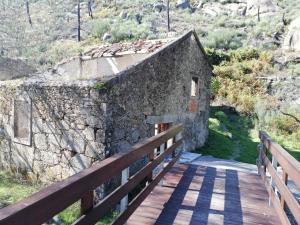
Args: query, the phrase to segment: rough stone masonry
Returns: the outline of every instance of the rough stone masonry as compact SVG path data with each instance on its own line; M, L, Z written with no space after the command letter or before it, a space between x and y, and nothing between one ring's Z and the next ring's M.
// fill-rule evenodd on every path
M120 45L105 46L105 50L100 47L88 53L60 64L54 69L41 74L19 79L0 81L0 166L5 169L25 172L30 176L46 182L52 182L63 179L85 168L118 152L126 150L143 139L155 135L155 128L160 124L174 125L180 123L184 123L184 150L190 150L203 145L208 135L208 127L211 68L196 34L192 31L177 39L164 41L141 41L125 47ZM75 76L73 71L81 73Z

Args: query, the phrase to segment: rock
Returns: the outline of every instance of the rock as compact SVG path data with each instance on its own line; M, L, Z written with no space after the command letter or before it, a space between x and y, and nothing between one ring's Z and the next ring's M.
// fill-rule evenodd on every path
M195 8L200 9L202 9L204 4L205 3L201 0L200 0L196 6Z
M235 16L244 16L246 13L247 5L244 3L236 3L222 4L218 2L214 2L212 3L208 3L203 5L202 11L206 14L210 16L228 15Z
M103 36L102 40L105 41L110 41L112 39L112 35L108 33L105 33Z
M123 9L119 15L119 17L123 19L127 19L128 17L128 12L124 10Z
M142 22L143 15L142 17L142 15L138 13L138 14L135 15L135 18L138 24L141 24Z
M43 134L36 134L35 133L34 138L35 147L41 150L47 150L47 139L45 135Z
M186 9L191 7L190 4L189 0L177 0L176 7L177 8Z
M273 0L248 0L247 2L247 6L246 15L249 16L257 16L258 12L258 8L259 9L260 15L266 14L268 15L276 12L279 11L279 7L275 4Z
M88 143L88 144L86 148L85 155L89 157L98 159L103 160L105 157L105 146L101 143L95 142L92 142Z
M298 17L298 18L292 21L288 28L288 32L285 38L284 37L284 41L283 48L285 49L297 51L300 51L300 17Z
M70 164L76 172L78 172L83 169L85 169L91 166L91 158L85 156L81 154L76 154L75 156L71 158L70 163Z
M162 2L157 2L159 3L154 4L153 9L154 11L161 12L166 10L167 6Z

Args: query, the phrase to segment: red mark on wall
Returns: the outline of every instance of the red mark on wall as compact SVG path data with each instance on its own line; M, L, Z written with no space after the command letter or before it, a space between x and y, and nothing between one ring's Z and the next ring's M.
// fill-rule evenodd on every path
M190 102L190 112L196 113L197 111L197 103L196 99L194 99L192 98Z

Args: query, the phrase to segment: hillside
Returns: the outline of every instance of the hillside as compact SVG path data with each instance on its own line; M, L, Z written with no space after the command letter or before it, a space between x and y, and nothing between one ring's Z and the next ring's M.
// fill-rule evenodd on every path
M234 107L237 112L252 119L255 130L262 128L267 130L278 137L278 141L290 150L300 149L299 143L300 135L300 113L299 109L300 99L300 0L210 0L190 1L186 0L170 1L170 32L167 23L167 6L166 1L152 0L110 0L80 1L81 27L81 41L78 43L78 5L73 1L60 1L33 0L23 2L21 6L14 1L1 1L0 26L0 52L2 57L21 58L31 65L41 70L51 67L62 60L81 53L94 46L106 43L163 38L178 36L187 30L195 29L203 44L214 67L215 76L212 81L212 95L213 105Z

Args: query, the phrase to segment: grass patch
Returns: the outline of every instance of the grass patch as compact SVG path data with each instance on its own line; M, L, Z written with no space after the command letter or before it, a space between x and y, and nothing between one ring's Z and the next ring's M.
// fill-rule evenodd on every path
M23 199L31 195L41 189L43 187L39 184L29 182L25 180L21 177L15 177L13 176L9 173L4 171L0 171L0 208L1 208L14 203Z
M16 176L4 171L0 171L0 208L2 208L15 203L39 191L45 186L41 185L43 184L30 182L26 180L20 176ZM80 203L76 202L56 216L55 220L60 222L58 224L66 225L70 225L79 217L80 213ZM116 218L118 214L114 211L110 213L99 222L95 225L105 225L110 224ZM56 224L53 220L52 224Z
M209 120L209 136L207 141L204 147L194 150L198 153L205 155L211 155L218 158L228 159L232 159L243 162L255 164L257 156L257 145L259 142L258 137L258 133L254 131L254 126L252 122L251 118L241 115L236 112L231 108L219 107L211 107L211 116Z
M209 119L209 136L205 145L201 148L195 150L195 152L205 155L211 155L218 158L227 159L231 159L247 163L256 164L257 155L257 146L259 142L258 131L255 126L251 117L242 115L236 112L234 108L226 107L211 107L211 115ZM263 129L279 144L285 149L300 162L300 143L295 141L295 139L288 136L272 132L267 129Z

